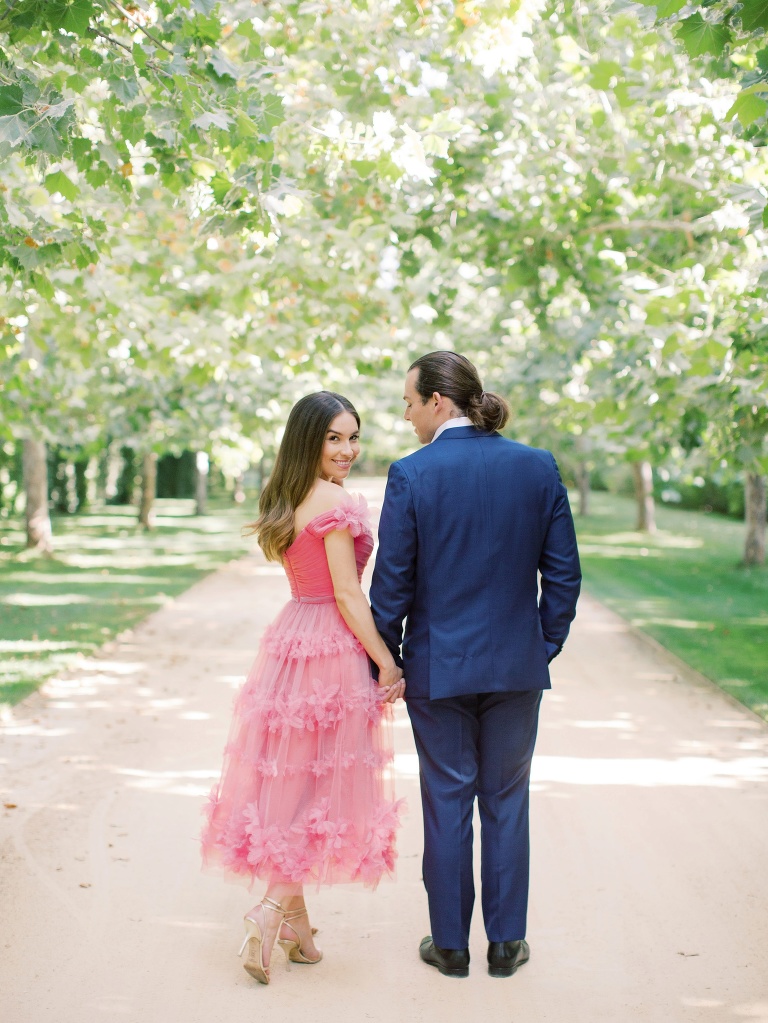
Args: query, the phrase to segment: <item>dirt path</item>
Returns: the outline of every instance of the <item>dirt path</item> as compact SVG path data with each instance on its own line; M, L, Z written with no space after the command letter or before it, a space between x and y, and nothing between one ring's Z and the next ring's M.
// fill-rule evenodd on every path
M768 728L633 636L618 618L590 599L582 600L575 630L554 670L554 690L545 697L533 782L533 859L530 925L531 963L510 980L490 979L484 969L485 944L479 912L473 926L471 976L462 982L444 978L418 961L416 950L428 927L420 870L421 831L416 763L405 712L398 715L398 789L411 808L401 835L398 880L373 894L351 887L322 892L309 900L326 958L317 968L294 966L289 974L280 955L268 989L250 980L237 960L242 914L253 902L245 889L200 874L196 841L201 803L217 774L234 692L253 656L261 630L288 594L281 572L250 555L209 577L68 679L50 683L2 724L0 744L1 800L18 806L0 811L0 1017L4 1023L234 1023L256 1019L320 1023L439 1021L443 1023L625 1023L768 1023Z

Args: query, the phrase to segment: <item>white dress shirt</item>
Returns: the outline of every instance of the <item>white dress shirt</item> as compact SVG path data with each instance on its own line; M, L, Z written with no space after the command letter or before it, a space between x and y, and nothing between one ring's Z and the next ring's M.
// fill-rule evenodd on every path
M443 432L449 429L454 428L468 426L472 426L473 424L470 418L466 416L457 417L449 419L439 426L434 435L431 442L434 443Z

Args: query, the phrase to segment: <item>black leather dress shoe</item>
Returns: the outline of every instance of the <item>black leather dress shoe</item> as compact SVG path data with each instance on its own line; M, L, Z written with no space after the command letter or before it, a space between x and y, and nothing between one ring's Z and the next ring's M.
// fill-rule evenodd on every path
M497 977L508 977L513 975L517 968L529 960L530 952L529 946L525 940L515 940L517 941L489 942L487 958L489 966L488 971L490 976Z
M420 944L420 957L424 962L437 968L442 975L458 977L467 977L469 973L469 964L470 958L468 949L455 950L438 948L434 943L431 936L426 936Z

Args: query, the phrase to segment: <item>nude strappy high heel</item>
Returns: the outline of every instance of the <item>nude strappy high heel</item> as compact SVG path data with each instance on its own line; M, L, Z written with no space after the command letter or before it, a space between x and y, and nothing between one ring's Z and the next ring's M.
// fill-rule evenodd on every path
M300 909L284 913L283 922L296 934L296 939L290 938L278 938L278 943L283 950L289 962L308 964L316 964L323 958L323 952L318 950L317 958L308 958L302 950L300 937L290 921L309 914L306 907ZM312 934L316 933L316 928L312 928Z
M243 966L248 973L262 984L270 984L270 978L269 967L264 965L263 956L263 943L264 939L259 922L247 913L244 918L246 933L243 943L238 954L242 957L243 953L248 945L248 953L247 958ZM285 920L287 913L280 904L265 896L260 904L265 913L265 920L267 910L277 913Z

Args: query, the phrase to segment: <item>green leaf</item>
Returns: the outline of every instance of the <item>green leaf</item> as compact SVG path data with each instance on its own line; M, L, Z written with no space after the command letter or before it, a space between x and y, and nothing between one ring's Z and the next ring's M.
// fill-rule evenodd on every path
M88 48L84 47L79 49L79 54L78 54L80 61L88 67L96 69L103 67L104 59L102 55Z
M241 72L236 66L231 63L221 51L215 50L209 58L209 63L219 78L227 76L237 80L240 76Z
M73 158L78 163L78 169L83 169L90 165L90 159L92 152L92 145L90 139L80 138L75 138L71 144L71 150Z
M104 185L108 179L111 173L107 165L102 162L90 169L86 171L85 176L86 180L91 187L98 188Z
M144 115L147 109L142 105L134 105L120 114L119 121L121 134L123 140L135 145L144 138Z
M126 104L130 103L139 93L139 85L135 78L126 75L122 76L110 76L108 82L111 92L121 101Z
M47 175L45 179L45 186L49 193L54 194L58 192L68 200L74 200L79 193L79 188L62 170Z
M447 158L449 154L449 147L448 140L441 136L429 133L422 136L422 144L427 155L431 155L443 158Z
M675 34L681 39L689 56L696 57L705 54L721 55L726 45L731 39L731 32L725 25L706 22L698 12L680 22Z
M352 167L358 175L360 177L364 179L368 177L376 171L377 167L376 161L366 160L354 160L350 162Z
M66 140L60 131L48 120L41 120L35 127L30 129L27 139L28 145L52 156L58 158L64 155Z
M54 297L54 289L49 279L41 273L33 271L30 275L30 283L40 296L51 301Z
M601 60L592 69L590 77L590 85L596 89L605 90L609 88L611 83L611 78L623 78L622 68L617 62Z
M223 130L227 130L231 122L229 115L222 109L217 111L210 111L203 114L191 121L192 125L200 128L206 130L212 127L217 127Z
M237 133L240 139L248 137L252 137L259 134L258 126L254 123L248 115L241 111L238 114L236 119Z
M40 247L21 244L9 247L8 251L16 258L21 266L28 270L33 270L44 262Z
M245 20L240 23L235 30L235 34L240 35L252 41L256 42L260 41L260 37L250 20Z
M756 121L764 117L768 109L768 103L757 95L746 91L742 91L727 112L724 119L729 120L736 116L744 128L748 127Z
M273 128L282 123L284 116L282 100L280 97L273 94L267 94L263 100L263 106L262 121L265 126L267 134L270 134Z
M132 49L133 58L136 65L139 69L143 69L146 67L148 56L143 47L138 43L134 42Z
M68 76L65 81L65 84L68 89L79 94L83 92L90 83L91 79L79 73L75 73Z
M6 142L14 147L24 140L29 131L29 126L26 122L21 114L13 116L0 117L0 143Z
M768 0L742 0L742 6L740 14L742 27L746 32L751 32L757 29L768 29Z
M82 36L86 34L93 12L93 0L54 0L48 6L49 8L47 12L50 25L54 28L60 28L77 35Z
M183 86L183 79L189 76L190 72L190 66L186 59L180 54L176 52L171 60L164 64L164 70L175 77L175 83L177 87Z
M685 6L687 0L660 0L656 5L658 19L665 19L675 14Z
M14 85L0 87L0 116L16 115L24 109L23 95L21 87Z
M397 166L387 153L377 161L377 170L379 177L384 180L391 181L399 180L402 174L402 170Z
M210 180L209 184L213 191L216 202L221 206L227 194L232 187L232 181L218 173Z
M600 400L596 403L592 410L592 420L597 423L604 422L614 417L617 411L616 401L608 397Z
M513 288L533 286L538 282L538 274L537 267L533 264L526 261L519 260L506 268L505 275L506 280Z
M221 35L222 27L220 20L213 16L206 16L202 14L197 14L193 19L187 22L185 34L190 35L199 43L206 45L212 45L218 41Z
M614 94L621 108L624 109L631 107L635 101L630 94L629 89L629 85L624 81L619 81L614 88Z

